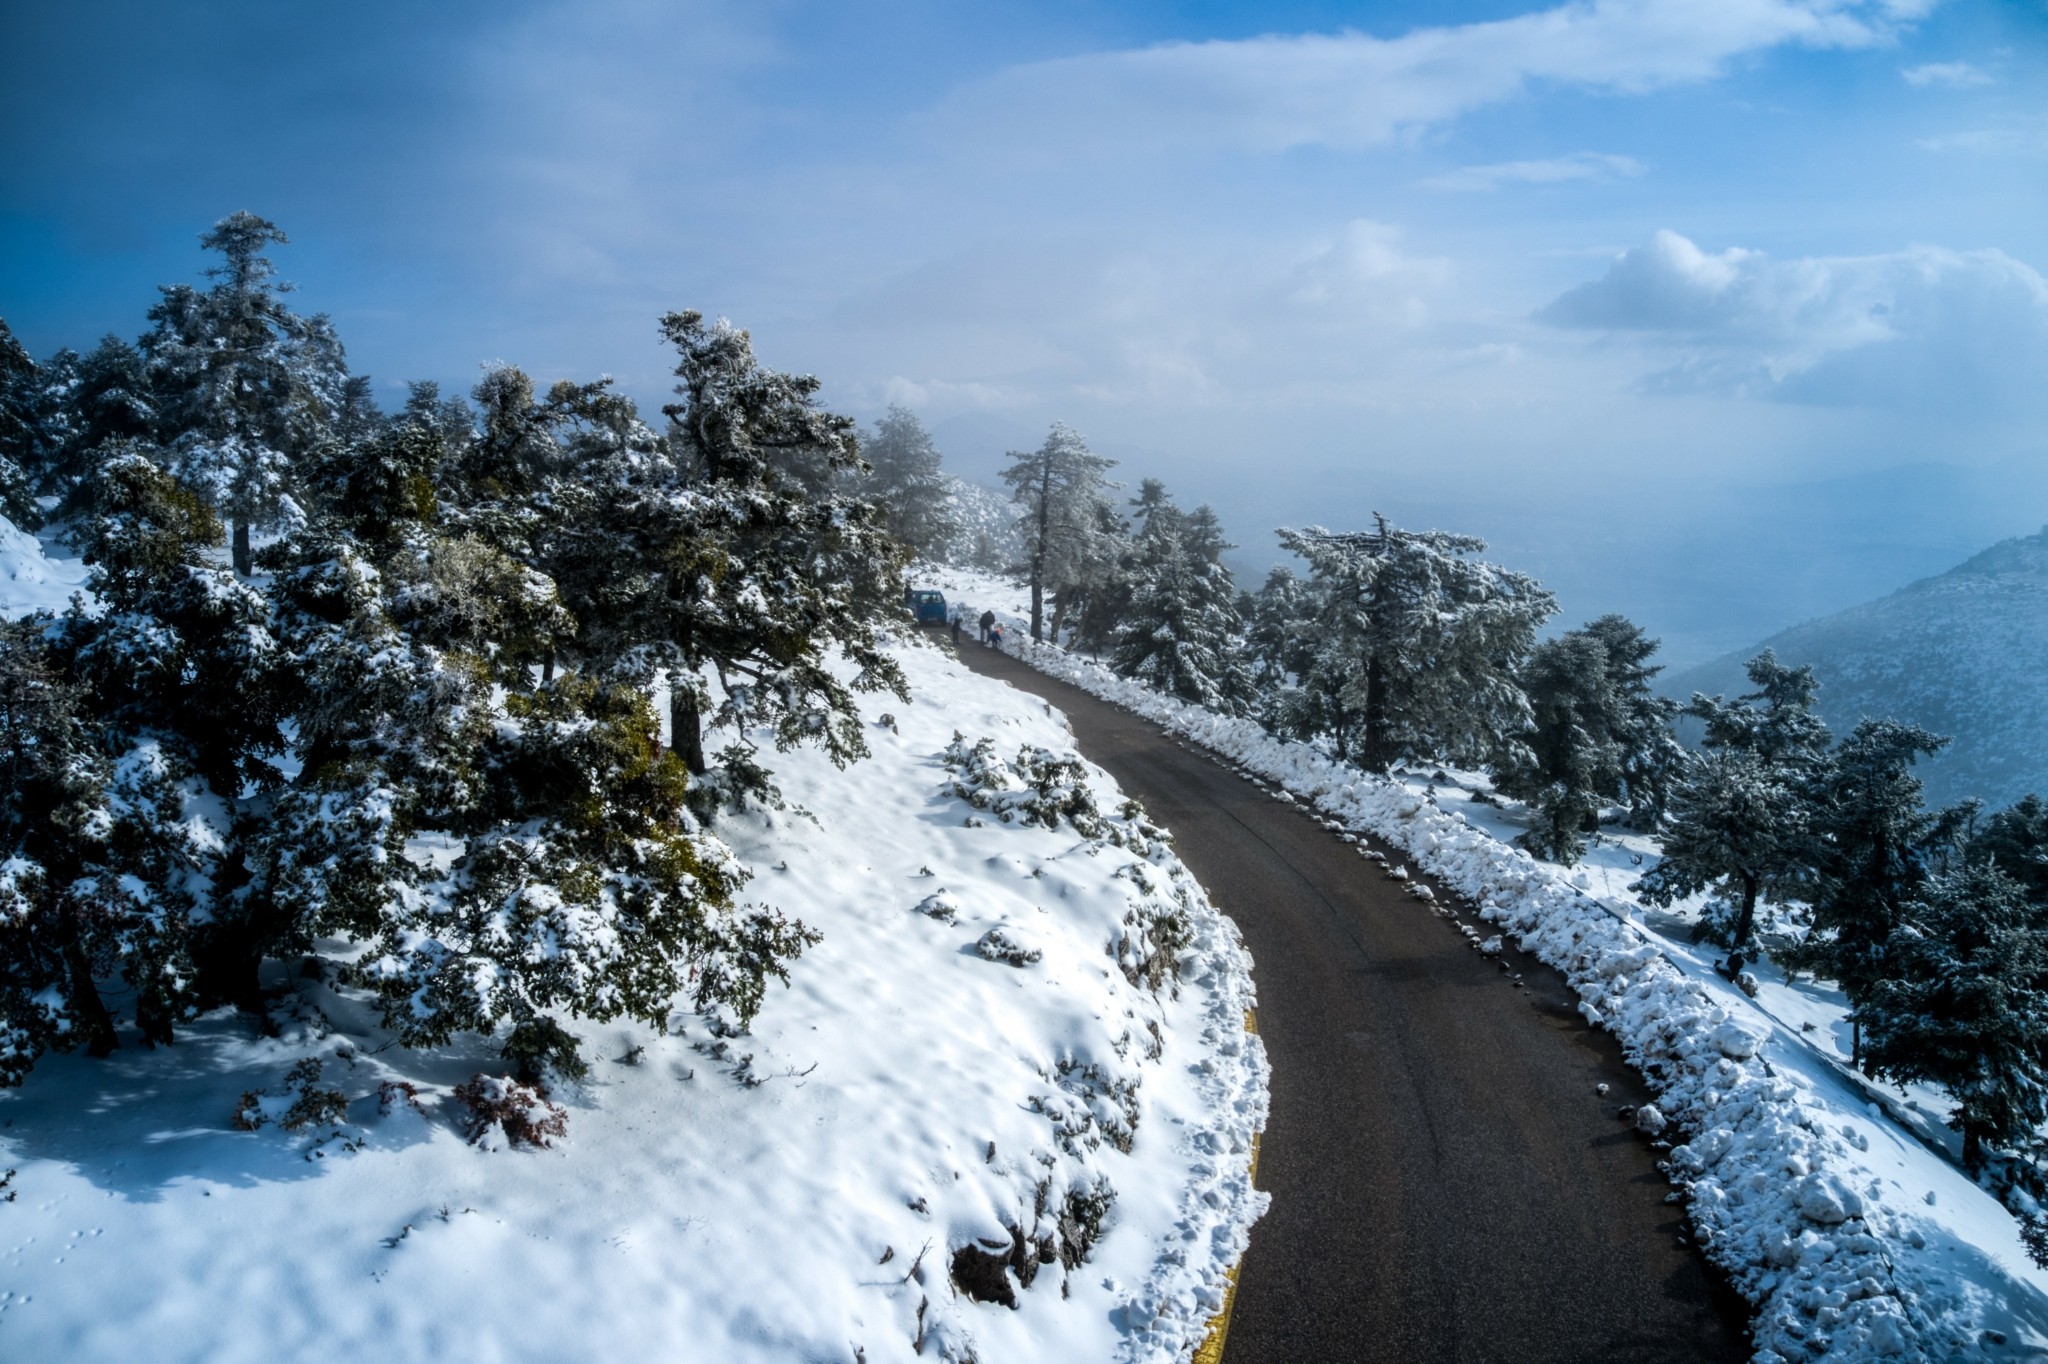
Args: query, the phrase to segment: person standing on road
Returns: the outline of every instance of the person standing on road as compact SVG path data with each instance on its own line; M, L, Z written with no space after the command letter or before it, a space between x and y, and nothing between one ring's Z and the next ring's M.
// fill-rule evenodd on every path
M953 613L950 625L951 642L957 653L961 637L962 621L965 612L962 608Z
M990 643L992 630L995 625L996 618L992 610L984 610L979 619L981 642L985 645Z

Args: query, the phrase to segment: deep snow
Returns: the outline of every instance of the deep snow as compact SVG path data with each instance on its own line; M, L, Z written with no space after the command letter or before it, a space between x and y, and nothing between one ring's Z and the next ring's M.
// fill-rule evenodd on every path
M870 759L841 772L815 751L768 755L790 807L724 821L718 829L755 873L744 898L771 903L823 933L771 994L748 1036L724 1037L682 1012L664 1036L619 1025L581 1028L592 1076L553 1095L569 1123L551 1149L509 1147L499 1130L470 1145L454 1087L504 1065L484 1040L421 1053L392 1046L363 1004L302 971L277 972L279 1036L262 1038L228 1010L199 1021L172 1048L47 1058L0 1101L0 1358L73 1361L478 1360L1177 1360L1200 1339L1264 1201L1249 1180L1250 1143L1265 1119L1266 1061L1247 1025L1251 965L1232 926L1098 768L1075 764L1063 717L1034 698L974 675L924 640L897 644L915 699L868 702ZM1114 1195L1086 1263L1045 1265L1012 1309L955 1292L947 1269L955 1248L1080 1240L1060 1212L1098 1208ZM82 575L16 536L0 573L37 588L5 599L8 613L61 604ZM1178 981L1145 979L1146 934L1179 915ZM277 1122L301 1094L334 1088L347 1106L293 1133ZM1057 769L1065 814L1034 824L1023 776ZM970 775L959 756L986 737L985 761ZM322 1062L318 1080L286 1080L309 1057ZM991 938L1028 948L1007 960Z

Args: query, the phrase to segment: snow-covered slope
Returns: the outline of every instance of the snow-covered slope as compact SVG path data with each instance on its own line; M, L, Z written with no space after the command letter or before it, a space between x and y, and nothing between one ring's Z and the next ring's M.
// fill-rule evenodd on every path
M1035 699L967 672L937 649L906 642L900 650L916 699L868 706L871 758L841 773L813 751L771 757L791 807L720 825L756 876L746 891L822 932L745 1036L722 1036L685 1013L661 1037L617 1025L583 1029L592 1077L557 1091L568 1133L546 1150L507 1146L501 1128L470 1145L454 1086L502 1065L488 1041L412 1053L390 1045L360 1003L303 970L271 978L285 993L280 1036L263 1039L225 1010L154 1053L129 1044L107 1061L53 1055L0 1108L0 1358L25 1361L534 1360L898 1361L1177 1360L1200 1338L1263 1202L1248 1176L1250 1139L1264 1120L1266 1061L1246 1026L1250 964L1232 927L1099 769L1058 761L1072 746L1062 718ZM294 1132L277 1122L298 1097L330 1089L343 1105ZM987 1297L1014 1296L1014 1308L964 1295L955 1267ZM234 1129L237 1112L272 1118L254 1132Z
M62 613L74 593L83 591L87 568L80 560L57 545L53 535L42 539L18 529L12 522L0 516L0 614L10 618L39 609Z
M1013 564L1021 557L1021 544L1016 527L1017 507L1001 492L949 475L951 486L948 503L959 528L947 556L950 560L998 567Z
M1810 1037L1797 1015L1749 998L1713 973L1705 958L1661 937L1644 907L1616 894L1588 894L1589 874L1543 863L1494 836L1449 781L1374 777L1309 745L1276 739L1256 724L1176 702L1053 646L1029 646L1019 588L1000 579L956 571L939 576L950 597L997 610L1024 661L1143 715L1266 781L1329 827L1373 836L1404 852L1468 907L1430 903L1479 952L1495 927L1568 976L1590 1025L1610 1029L1659 1094L1656 1110L1636 1115L1640 1132L1669 1146L1669 1171L1702 1247L1753 1304L1756 1364L1803 1360L1938 1363L2048 1356L2048 1276L2029 1261L2010 1214L1914 1132L1898 1123Z
M1813 666L1822 685L1818 708L1836 734L1846 733L1864 716L1907 720L1952 738L1951 746L1916 769L1936 804L1977 796L1996 809L2030 792L2048 793L2048 588L2048 527L2037 535L2003 541L1946 573L1911 584L1887 597L1785 630L1758 645L1665 680L1665 690L1682 698L1694 692L1733 695L1748 689L1742 664L1768 646L1787 664Z

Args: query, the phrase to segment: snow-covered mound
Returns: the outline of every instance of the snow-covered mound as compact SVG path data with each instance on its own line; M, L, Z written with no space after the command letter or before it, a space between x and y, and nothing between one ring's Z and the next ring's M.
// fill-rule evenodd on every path
M1864 716L1905 720L1952 738L1951 746L1915 768L1932 802L1947 803L1974 796L2000 808L2031 792L2048 793L2048 579L2048 527L2039 534L2001 542L1948 572L1912 584L1887 597L1787 629L1758 645L1665 680L1664 690L1682 698L1697 692L1732 695L1748 690L1742 663L1768 646L1787 665L1812 665L1822 685L1817 707L1835 733L1845 734Z
M202 1020L169 1049L46 1058L23 1088L1 1094L0 1356L10 1360L689 1359L727 1361L1180 1360L1200 1338L1264 1201L1248 1178L1250 1142L1265 1118L1266 1060L1245 1019L1252 997L1247 954L1163 839L1100 770L1076 759L1062 717L1035 699L967 672L937 650L906 643L900 650L915 700L868 705L870 759L842 772L814 751L770 756L790 808L732 819L719 828L757 875L746 891L822 932L743 1036L678 1013L664 1036L613 1025L582 1029L591 1077L544 1096L489 1075L505 1068L488 1041L417 1053L391 1046L362 1004L324 983L318 961L271 980L283 993L278 1037L258 1037L229 1011Z
M1014 584L958 572L942 583L950 595L997 611L1024 661L1148 718L1278 785L1282 800L1297 800L1344 827L1394 845L1571 981L1589 1024L1610 1029L1658 1093L1658 1103L1634 1116L1643 1136L1669 1143L1668 1173L1685 1198L1698 1242L1753 1304L1756 1364L1802 1360L1935 1362L2036 1357L2048 1344L2048 1277L2029 1262L2010 1214L1951 1164L1889 1118L1802 1036L1710 973L1676 962L1639 922L1641 906L1589 896L1562 868L1540 862L1439 805L1422 784L1369 775L1308 745L1276 739L1256 724L1177 702L1052 646L1030 646Z
M83 591L86 573L83 562L15 526L12 522L0 516L0 616L11 618L39 609L62 613L74 593Z

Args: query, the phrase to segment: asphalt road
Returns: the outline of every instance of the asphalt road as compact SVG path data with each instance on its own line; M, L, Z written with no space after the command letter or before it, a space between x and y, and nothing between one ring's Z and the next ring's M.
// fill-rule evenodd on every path
M1255 961L1259 1028L1273 1065L1272 1104L1257 1180L1274 1201L1251 1237L1225 1351L1226 1364L1673 1362L1746 1359L1744 1306L1683 1238L1684 1220L1654 1162L1660 1155L1615 1114L1650 1097L1609 1036L1585 1026L1563 977L1510 948L1508 973L1470 948L1456 930L1316 822L1131 714L969 642L965 662L1057 704L1071 720L1079 746L1175 834L1177 851L1242 930Z

